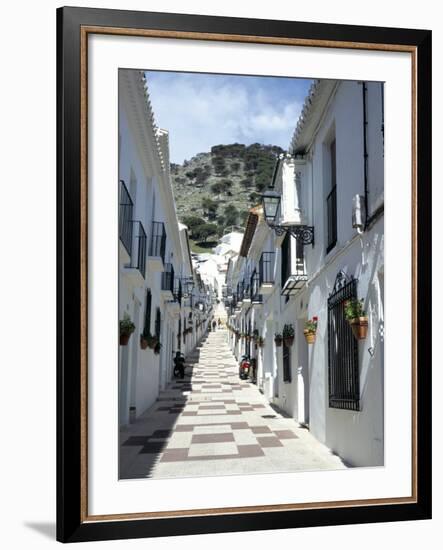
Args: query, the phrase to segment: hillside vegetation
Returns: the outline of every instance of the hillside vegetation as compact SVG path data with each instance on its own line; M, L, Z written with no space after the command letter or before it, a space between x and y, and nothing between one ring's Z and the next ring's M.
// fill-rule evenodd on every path
M178 214L180 221L189 227L191 237L194 241L205 242L221 236L233 226L243 226L249 209L260 202L260 195L271 182L277 156L284 151L277 146L254 144L247 146L237 143L229 145L217 145L212 147L210 152L200 153L182 165L171 164L171 175Z

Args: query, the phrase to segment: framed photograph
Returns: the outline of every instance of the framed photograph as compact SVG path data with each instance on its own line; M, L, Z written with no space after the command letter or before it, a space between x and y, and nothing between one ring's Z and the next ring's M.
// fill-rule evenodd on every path
M57 540L68 542L422 519L431 518L431 31L81 8L57 9L58 153L58 405Z

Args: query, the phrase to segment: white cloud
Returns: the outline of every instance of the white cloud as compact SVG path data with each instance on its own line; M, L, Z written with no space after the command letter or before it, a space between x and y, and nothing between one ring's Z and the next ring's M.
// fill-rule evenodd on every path
M286 99L277 86L269 86L269 79L263 89L259 86L251 86L251 82L237 78L233 81L227 77L210 77L181 74L152 76L148 73L146 77L157 124L170 132L171 161L180 163L200 152L209 151L213 145L237 142L246 143L259 142L287 147L289 143L301 109L302 101L291 94ZM261 79L254 79L255 84Z

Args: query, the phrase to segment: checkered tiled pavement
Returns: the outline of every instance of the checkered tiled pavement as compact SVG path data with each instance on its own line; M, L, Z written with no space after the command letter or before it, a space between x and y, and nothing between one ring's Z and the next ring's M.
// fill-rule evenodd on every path
M315 440L307 430L300 428L294 420L283 416L270 407L255 385L239 379L237 362L228 348L226 330L222 328L209 334L205 342L187 359L185 380L174 380L161 395L155 404L138 419L136 423L122 430L120 437L120 479L148 477L154 478L283 472L300 470L337 469L345 467L340 459Z

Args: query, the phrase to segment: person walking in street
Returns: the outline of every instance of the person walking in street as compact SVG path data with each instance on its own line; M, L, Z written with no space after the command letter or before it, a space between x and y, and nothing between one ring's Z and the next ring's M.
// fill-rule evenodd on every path
M217 325L217 324L215 320L215 318L212 323L212 329L215 333Z
M218 328L220 328L221 324L221 320L222 319L218 318Z

